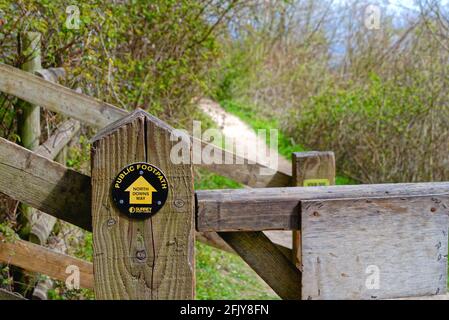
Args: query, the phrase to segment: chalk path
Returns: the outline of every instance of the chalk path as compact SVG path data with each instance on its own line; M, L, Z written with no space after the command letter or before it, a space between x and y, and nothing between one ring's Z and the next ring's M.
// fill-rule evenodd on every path
M260 143L267 143L260 139L252 128L238 117L225 111L218 103L209 99L203 98L199 102L200 109L212 119L220 128L224 136L236 139L240 146L239 150L246 150L246 152L235 152L240 156L244 156L254 161L258 160L263 163L268 165L268 162L260 161L264 159L262 154L257 155L258 149L256 146ZM265 233L271 240L273 242L288 248L292 248L292 236L290 231L265 231ZM278 154L278 167L291 168L291 162ZM278 151L270 150L270 152L276 152Z

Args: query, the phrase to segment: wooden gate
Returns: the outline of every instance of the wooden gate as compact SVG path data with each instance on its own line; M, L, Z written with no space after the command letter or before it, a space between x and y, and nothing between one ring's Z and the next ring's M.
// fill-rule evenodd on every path
M191 137L180 136L168 125L144 111L138 110L131 113L15 68L0 64L0 90L35 105L43 107L90 126L102 129L92 141L92 177L77 172L51 160L51 156L37 148L32 151L0 138L0 192L44 213L94 232L94 264L65 255L23 240L0 242L0 261L8 263L61 280L66 278L65 270L68 265L78 266L81 273L81 286L94 289L97 299L191 299L195 297L194 238L239 254L282 299L380 299L438 295L447 293L447 265L449 217L449 182L339 186L335 186L335 160L332 152L293 153L292 168L280 168L269 175L259 175L262 163L253 163L213 146L208 147L233 160L234 165L214 164L198 164L203 168L235 180L252 188L237 190L219 190L195 191L193 187L192 161L175 164L170 159L170 151L175 143L183 142L189 151L193 143L206 144ZM127 165L140 162L149 163L164 172L170 187L165 206L156 214L147 220L134 220L121 213L112 202L110 188L115 176ZM276 231L290 234L290 247L276 243Z

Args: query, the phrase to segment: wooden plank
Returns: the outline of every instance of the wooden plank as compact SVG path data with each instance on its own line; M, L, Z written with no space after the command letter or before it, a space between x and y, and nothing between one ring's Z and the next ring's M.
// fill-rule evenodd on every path
M67 120L58 126L58 127L48 139L35 150L36 153L52 160L64 153L62 151L65 147L79 130L80 126L79 122L75 120ZM56 222L56 218L33 208L29 217L30 231L28 236L28 240L37 244L45 244L47 239L53 228ZM35 72L46 80L54 82L65 76L65 70L62 68L53 68L49 69L40 69ZM65 161L63 163L65 166Z
M8 291L0 288L0 301L5 300L26 300L25 298L20 295L20 294Z
M0 191L12 198L25 203L53 216L81 227L87 230L91 229L90 208L90 178L77 172L27 150L26 149L4 139L0 137Z
M57 128L49 138L49 139L39 146L35 151L38 154L42 156L51 160L55 159L56 157L62 150L70 141L80 129L80 123L75 120L66 120Z
M219 234L242 258L282 299L291 300L295 300L300 299L301 291L301 273L279 249L261 232L224 232Z
M0 64L0 90L4 92L18 97L33 104L38 105L52 111L61 113L67 116L78 120L95 127L102 127L126 115L127 111L75 91L55 83L50 82L36 76L4 64Z
M170 151L175 142L170 141L170 132L165 124L141 110L138 110L109 128L94 139L92 153L92 210L94 245L95 287L96 297L100 299L192 299L194 295L194 208L193 173L191 165L174 165L170 159ZM132 220L120 213L113 204L110 195L111 182L124 166L140 161L149 162L162 170L166 175L170 188L166 204L157 214L146 220Z
M32 272L36 272L47 275L52 278L66 282L67 277L71 274L65 272L68 266L77 266L80 272L80 286L83 288L93 288L93 268L92 263L86 261L53 251L47 248L22 240L16 240L10 242L0 239L0 261L4 263L11 264Z
M292 180L292 186L306 186L334 185L336 172L335 165L335 158L334 153L330 151L326 152L310 151L308 152L296 152L292 154L292 171L293 175ZM302 257L301 248L301 234L300 230L292 230L292 260L298 269L302 270L301 257Z
M302 202L302 255L303 271L302 293L303 299L382 299L441 294L447 292L447 264L449 217L449 196L405 196L393 198L314 200Z
M50 159L56 158L67 144L80 129L80 125L78 121L74 120L67 120L60 125L49 139L38 147L35 152L37 154ZM30 217L30 225L31 229L29 235L29 241L34 243L44 245L56 222L56 218L43 212L34 209Z
M44 79L51 82L58 83L58 82L66 77L66 73L64 68L50 68L46 69L41 69L36 71L35 73L42 77Z
M210 231L240 231L283 230L296 230L300 227L299 218L299 201L319 199L317 200L350 198L393 197L421 195L449 195L449 182L437 182L435 183L416 183L342 186L315 187L313 188L305 187L251 189L215 190L200 190L196 192L197 202L197 230L201 232Z

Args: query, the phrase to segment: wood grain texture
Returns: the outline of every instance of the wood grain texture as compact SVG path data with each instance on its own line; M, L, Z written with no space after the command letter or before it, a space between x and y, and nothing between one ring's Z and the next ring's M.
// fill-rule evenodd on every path
M42 211L86 230L92 231L92 220L90 204L91 200L91 193L90 176L68 169L4 139L0 138L0 173L0 192L4 193L12 198L38 208ZM208 233L205 237L199 236L197 240L227 251L233 251L216 233ZM36 156L40 165L36 166L26 165L34 163ZM68 184L64 181L70 181L70 188L63 187ZM77 195L76 199L72 197L75 193Z
M305 181L312 179L314 180L319 179L323 179L328 181L328 185L334 185L336 172L335 165L335 157L333 152L326 152L311 151L307 152L296 152L292 154L292 186L306 186ZM301 259L302 255L301 248L301 230L292 230L292 260L298 269L302 270L302 266Z
M449 182L434 183L383 184L375 185L335 186L323 187L301 187L279 188L247 189L213 190L200 190L196 191L197 203L197 230L201 232L208 231L216 231L220 232L235 231L288 230L296 230L300 229L299 212L300 201L317 199L321 200L330 199L384 197L423 195L449 195Z
M449 196L405 196L393 198L315 200L302 202L302 248L303 278L302 293L303 299L382 299L441 294L447 292L447 270L449 203ZM379 272L379 287L372 286L376 272Z
M127 111L80 93L55 83L46 80L8 65L0 64L0 91L13 95L32 104L38 105L54 112L58 112L70 117L76 119L94 127L103 127L127 114Z
M96 298L101 299L192 299L194 295L194 228L193 224L194 200L192 169L190 165L173 165L169 156L171 147L175 142L170 141L170 132L162 122L139 110L120 122L119 127L113 126L95 140L92 150L92 195L93 201L92 212L94 239L94 261ZM149 219L142 221L131 220L118 212L111 201L110 186L117 173L125 166L136 161L148 162L158 167L166 174L170 188L166 204L156 215ZM175 201L184 204L180 207L174 206Z
M291 262L289 258L282 253L262 232L223 232L219 234L242 258L282 299L291 300L296 300L300 299L301 293L301 273Z
M90 178L77 172L36 154L0 137L0 191L12 198L25 203L50 215L81 227L87 230L91 229L90 206L91 195Z
M80 273L80 287L93 289L93 268L92 263L57 252L47 248L22 240L16 240L13 242L7 242L0 238L0 260L1 262L17 266L29 271L47 275L52 278L65 282L69 275L66 271L66 268L71 265L78 266Z
M79 131L80 129L80 123L75 120L66 120L60 125L58 127L48 139L35 150L36 153L51 160L55 159L56 157L62 150Z

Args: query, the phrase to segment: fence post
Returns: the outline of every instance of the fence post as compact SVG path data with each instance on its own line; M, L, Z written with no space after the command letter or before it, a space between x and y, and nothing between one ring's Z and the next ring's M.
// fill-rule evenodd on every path
M292 154L292 182L293 186L316 186L331 185L335 184L335 158L334 153L330 151L326 152L311 151L309 152L296 152ZM301 250L301 234L299 230L297 231L292 231L292 239L293 243L292 250L292 259L295 265L302 271Z
M18 117L18 131L21 141L21 145L30 150L35 150L39 145L41 132L40 121L40 107L21 100L19 100L17 113ZM41 69L41 34L37 32L24 32L20 34L19 48L22 54L27 60L22 64L22 70L33 73ZM21 203L21 210L23 214L23 226L21 232L22 236L28 236L35 216L33 209Z
M18 129L21 140L21 144L26 148L32 150L38 147L41 132L40 127L40 110L39 106L33 105L23 101L21 101L20 106L21 111L19 114L19 122ZM26 57L27 61L22 65L22 69L28 72L33 73L41 69L41 52L40 48L41 42L41 35L37 32L27 32L21 34L20 39L21 39L20 44L22 54Z
M92 204L95 294L97 299L194 299L194 193L190 141L171 141L170 136L173 130L164 123L141 110L137 110L103 129L93 138L92 153ZM180 143L188 153L190 164L174 164L169 157L173 146ZM146 163L154 166L151 172L158 176L160 182L151 180L141 163ZM163 183L165 174L168 187L167 198L155 201L165 193ZM150 203L151 210L143 207ZM160 209L156 214L152 215L156 209ZM153 197L150 201L147 196Z

